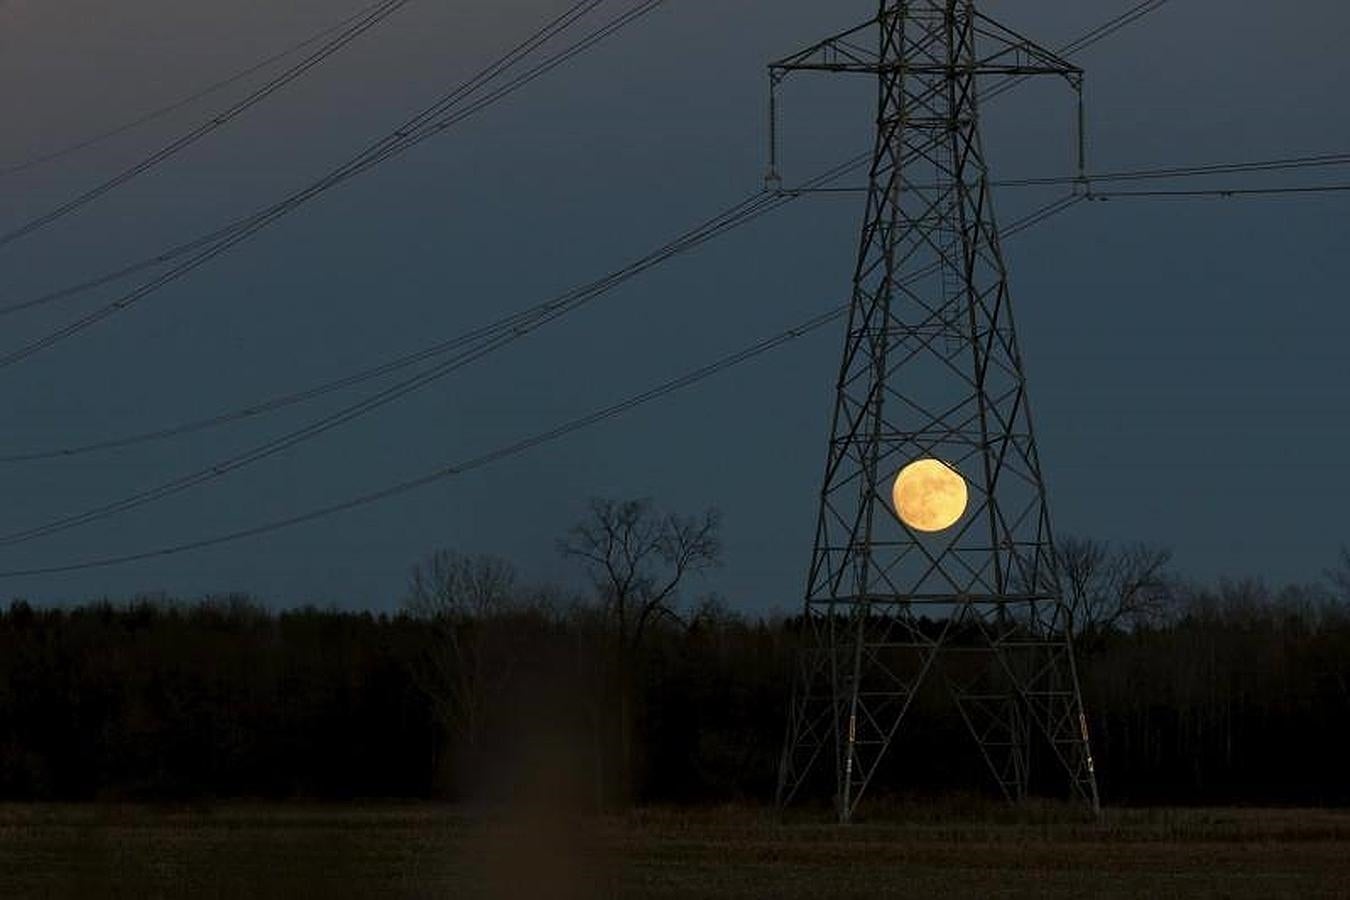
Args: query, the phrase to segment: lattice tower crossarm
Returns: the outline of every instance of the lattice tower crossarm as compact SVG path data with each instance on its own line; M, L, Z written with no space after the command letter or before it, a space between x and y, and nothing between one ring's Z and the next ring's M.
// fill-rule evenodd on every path
M1071 794L1098 810L1098 792L1072 647L1072 627L1054 568L1050 524L978 124L977 86L980 76L1058 74L1080 88L1082 71L976 12L973 0L883 2L875 19L773 64L773 83L795 70L872 74L878 83L877 127L867 200L802 621L802 638L777 791L780 805L794 800L817 767L833 763L835 800L841 821L849 822L926 681L945 687L1002 793L1012 802L1026 797L1035 740L1066 777ZM940 533L924 533L907 526L892 507L892 480L906 463L931 456L953 466L968 483L970 505L959 523Z

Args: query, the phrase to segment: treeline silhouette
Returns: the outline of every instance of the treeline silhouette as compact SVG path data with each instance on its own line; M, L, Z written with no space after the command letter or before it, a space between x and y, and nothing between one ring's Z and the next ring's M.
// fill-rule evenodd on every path
M13 800L237 796L346 798L462 796L473 785L512 777L513 757L534 741L541 747L524 765L572 766L583 786L596 780L593 739L600 699L592 672L597 634L583 612L515 611L464 623L461 641L480 642L479 674L492 670L477 735L455 730L426 686L431 648L445 637L433 623L411 617L305 609L272 614L240 597L185 606L156 599L39 611L17 602L0 616L0 796ZM1103 792L1109 801L1167 803L1350 803L1350 778L1343 764L1350 741L1350 618L1343 608L1311 605L1246 584L1200 594L1191 610L1168 625L1095 636L1079 653ZM762 800L772 795L787 698L787 675L795 636L790 621L747 620L713 609L687 624L661 623L641 661L635 718L636 798L653 802ZM903 737L880 788L912 789L920 771L927 788L978 784L985 776L962 731L935 708Z
M518 585L512 568L501 561L442 552L416 568L402 611L391 615L304 608L276 613L238 595L186 604L158 596L51 609L15 602L0 614L0 797L7 800L186 799L238 797L507 799L533 785L577 804L763 802L773 798L798 622L792 617L747 618L714 598L679 606L673 601L684 574L717 557L716 519L658 518L647 505L596 507L594 532L574 531L561 547L595 569L598 599ZM1350 804L1350 774L1342 763L1350 744L1350 610L1333 587L1268 588L1250 580L1207 586L1169 582L1166 610L1152 598L1149 620L1102 623L1078 635L1080 669L1104 801L1119 804ZM958 716L936 696L922 695L873 790L878 794L908 795L984 787L989 778ZM621 613L601 555L585 556L625 528L652 547L633 572Z

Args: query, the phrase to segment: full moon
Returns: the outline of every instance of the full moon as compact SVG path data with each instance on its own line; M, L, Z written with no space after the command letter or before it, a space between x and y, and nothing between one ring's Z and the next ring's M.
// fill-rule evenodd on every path
M925 532L940 532L954 525L964 514L968 501L968 490L964 479L951 465L933 458L923 458L906 465L896 477L893 488L893 502L897 513L904 523L915 530Z

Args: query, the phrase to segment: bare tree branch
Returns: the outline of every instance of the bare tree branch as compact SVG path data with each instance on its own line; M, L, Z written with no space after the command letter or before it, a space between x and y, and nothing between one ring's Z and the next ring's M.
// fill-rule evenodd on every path
M412 674L417 685L431 700L443 724L472 746L478 744L481 722L487 705L509 680L514 661L494 636L500 629L497 621L515 608L516 574L509 562L487 555L470 557L449 549L435 552L412 568L404 609L411 615L430 623L435 639L426 648Z
M573 527L558 546L563 555L582 560L622 644L628 651L637 649L652 618L673 615L679 589L689 575L716 566L720 563L721 545L717 535L721 517L711 509L698 518L683 518L673 514L657 515L648 499L620 501L596 498L590 503L588 520Z
M1340 559L1337 567L1326 570L1326 576L1335 591L1343 601L1350 603L1350 546L1343 545L1340 549Z
M1055 549L1055 559L1066 604L1071 612L1075 635L1081 635L1146 626L1160 622L1171 606L1171 595L1165 570L1171 559L1172 551L1143 544L1112 547L1109 543L1090 539L1069 537L1060 541Z

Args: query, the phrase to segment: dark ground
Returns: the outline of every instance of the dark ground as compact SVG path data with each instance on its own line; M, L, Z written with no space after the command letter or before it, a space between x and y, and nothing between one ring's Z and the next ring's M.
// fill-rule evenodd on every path
M195 808L23 805L0 806L0 897L630 897L783 898L939 896L1134 897L1350 897L1350 811L1237 809L1109 810L1100 823L1083 824L1052 810L1019 813L918 808L873 812L876 819L842 829L803 817L784 823L753 809L641 810L622 817L566 818L545 812L483 813L429 805L228 805Z

